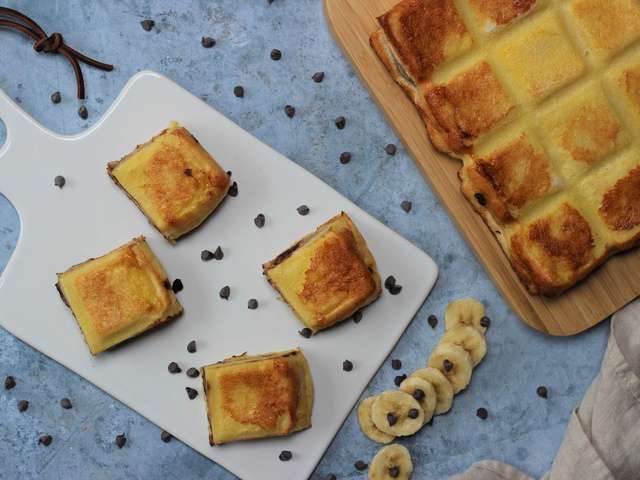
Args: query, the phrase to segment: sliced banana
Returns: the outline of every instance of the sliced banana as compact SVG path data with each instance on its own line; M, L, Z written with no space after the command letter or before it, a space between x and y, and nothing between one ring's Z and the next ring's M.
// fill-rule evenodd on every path
M381 431L390 435L399 436L407 436L416 433L422 426L424 422L424 412L418 401L409 394L405 392L396 390L384 392L375 398L372 406L372 410L371 414L374 425Z
M395 439L394 436L383 432L376 427L373 422L371 413L374 400L378 397L374 396L362 400L358 408L358 420L363 434L368 438L376 442L384 444L389 443Z
M474 328L470 326L457 325L446 331L439 342L444 343L449 343L460 346L469 353L474 367L480 363L486 354L487 348L485 337Z
M436 368L442 372L452 385L454 393L456 394L465 389L470 381L473 369L473 364L470 355L460 346L448 343L441 343L436 346L432 352L428 362L428 366Z
M368 480L409 480L413 471L413 466L410 454L407 448L398 444L393 444L381 448L373 458L370 464L368 476Z
M450 303L445 310L445 330L449 330L456 326L461 325L471 326L484 335L486 328L481 325L481 320L485 313L484 306L478 301L472 298L463 298Z
M435 410L437 399L435 388L430 382L418 377L409 377L403 381L399 387L400 390L410 394L418 401L424 412L424 422L425 424L429 422L433 416Z
M418 377L431 383L435 390L437 399L434 414L439 415L443 414L449 411L452 405L454 396L453 388L450 382L439 369L431 367L420 369L412 373L409 378L414 377Z

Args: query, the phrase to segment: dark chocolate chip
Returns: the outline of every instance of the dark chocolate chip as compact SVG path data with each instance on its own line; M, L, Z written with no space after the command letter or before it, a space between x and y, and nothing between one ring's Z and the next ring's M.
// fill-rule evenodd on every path
M241 86L238 86L234 87L234 95L238 98L243 98L245 92L243 87Z
M294 107L290 105L286 105L284 108L284 111L288 118L293 118L295 114L295 109Z
M432 314L430 316L429 314L427 321L429 325L431 328L435 328L436 327L438 323L438 319L436 315Z
M172 284L172 291L175 293L177 293L183 290L184 287L182 282L181 279L175 279Z
M64 409L70 409L72 408L72 404L70 400L70 399L65 397L60 400L60 406Z
M230 295L230 288L229 286L225 286L220 290L219 294L220 298L225 299L223 300L228 300Z
M185 387L185 389L187 393L189 399L191 400L195 399L198 395L198 391L190 387Z
M306 327L302 329L298 332L298 333L305 338L310 338L312 335L312 331L310 328L306 328Z
M401 206L402 210L406 213L408 213L411 211L412 207L412 202L407 200L405 200L401 202Z
M477 409L476 416L481 419L483 420L487 419L488 415L488 412L486 408L482 407L481 407Z
M443 362L443 367L445 371L446 372L450 372L454 367L454 365L450 360L446 359Z
M353 369L353 363L349 360L344 360L342 366L343 371L348 372L352 371Z
M153 20L149 19L146 19L142 21L141 20L140 24L145 31L150 31L155 26L155 22Z
M340 155L339 159L341 164L346 164L350 162L352 157L351 153L349 152L342 152Z
M402 368L402 364L401 360L397 359L392 359L391 364L392 368L395 370L399 370Z
M19 412L23 412L27 410L29 406L29 402L26 400L21 400L17 402L17 408Z
M393 426L397 423L398 419L396 415L390 412L388 414L387 412L386 418L389 426Z
M202 37L201 40L201 45L205 48L212 48L216 43L215 39L214 39L210 37Z
M421 389L415 389L412 395L415 399L419 401L425 398L425 392Z
M187 370L186 375L191 378L198 378L200 374L200 371L196 368L192 367Z
M355 468L359 471L363 471L367 469L368 468L368 464L361 460L357 460L354 464Z
M483 193L478 192L474 194L474 196L477 201L481 206L485 206L487 202L486 198Z
M66 181L65 177L59 175L54 178L54 186L55 186L61 189L65 186L66 182Z
M170 442L172 440L173 436L168 432L163 430L160 437L163 442L166 443Z
M45 446L49 446L52 442L53 439L51 435L41 435L38 440L38 444L44 445Z
M336 127L340 130L344 129L346 125L346 120L344 116L340 116L336 118L334 122Z
M208 250L203 250L201 253L201 260L204 261L209 261L214 258L214 253Z
M484 328L488 329L490 327L491 321L489 317L485 316L483 316L480 320L480 325Z
M399 375L394 378L394 383L396 386L400 386L400 385L407 377L406 373L401 375Z
M408 417L412 419L415 419L419 417L420 413L418 409L413 408L408 411Z
M385 151L388 155L392 156L396 154L397 150L397 149L396 145L392 144L387 144L385 147Z
M169 373L176 374L181 372L182 371L178 364L175 362L170 362L168 366L168 369Z
M325 75L324 72L315 72L312 77L313 81L317 83L321 83L323 80Z
M187 347L187 351L190 353L196 353L197 349L197 345L195 340L192 340L188 342Z
M537 395L542 398L548 398L548 391L547 387L543 386L539 386L536 390Z
M224 256L223 250L222 250L220 246L218 246L213 254L213 258L214 258L217 260L222 260Z
M258 301L255 299L251 299L249 300L248 301L248 309L254 310L258 308Z
M399 467L395 466L393 466L388 469L388 473L391 478L395 478L399 477L400 473L400 471Z
M309 207L305 205L302 205L296 208L297 212L302 216L306 216L310 211Z
M392 295L397 295L401 292L402 288L403 287L397 284L394 284L393 286L388 289L389 293Z
M278 458L280 459L278 460L285 462L291 460L293 455L292 456L292 452L287 450L282 450L284 451L281 451Z
M236 197L238 194L238 187L237 182L234 181L230 187L228 191L228 195L232 197Z
M116 446L120 449L124 447L127 441L125 434L120 434L116 436L115 441Z
M359 310L353 314L352 319L354 323L358 323L362 320L363 316L363 312Z
M184 170L184 172L185 176L190 177L194 176L193 175L192 169L188 168Z
M260 213L254 219L254 224L257 226L255 227L262 228L265 224L265 218L264 214Z
M4 388L7 390L9 390L15 387L16 386L16 382L14 377L12 376L7 376L5 379L4 384Z
M389 289L396 284L396 280L394 276L390 275L385 279L384 286L387 289Z
M51 96L51 99L52 103L57 104L59 104L61 101L61 95L59 91L55 91Z
M273 49L270 54L270 56L272 60L277 61L281 59L282 57L282 53L281 51L277 49Z
M81 118L86 120L88 117L88 111L85 105L81 105L78 110L78 114L80 117Z

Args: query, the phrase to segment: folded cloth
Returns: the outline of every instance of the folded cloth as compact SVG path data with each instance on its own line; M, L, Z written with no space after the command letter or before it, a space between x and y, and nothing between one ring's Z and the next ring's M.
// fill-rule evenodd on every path
M636 301L612 316L611 333L600 371L590 387L581 403L573 412L560 448L550 470L541 480L640 480L640 299ZM509 465L496 461L482 461L472 465L466 472L452 476L451 480L533 480L529 477Z

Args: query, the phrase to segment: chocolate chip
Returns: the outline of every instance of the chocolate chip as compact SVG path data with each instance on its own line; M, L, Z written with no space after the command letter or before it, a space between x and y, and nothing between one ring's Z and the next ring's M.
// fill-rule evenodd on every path
M85 105L81 105L78 110L78 114L80 117L81 118L86 120L88 117L88 111Z
M228 300L230 295L230 288L229 286L225 286L220 290L219 294L220 298L225 299L223 300Z
M234 87L234 95L238 98L243 98L245 92L243 87L241 86L238 86Z
M341 164L348 164L351 160L352 156L350 152L342 152L340 155L339 159Z
M21 400L17 402L17 408L19 412L23 412L27 410L29 406L29 402L26 400Z
M312 331L310 328L306 328L306 327L302 329L298 332L298 333L305 338L310 338L312 335Z
M172 284L172 291L175 293L177 293L183 290L184 287L182 281L179 279L175 279Z
M70 399L65 397L60 400L60 406L64 409L70 409L72 408L72 404L70 400Z
M388 290L391 295L397 295L401 292L402 288L402 286L396 284L391 287Z
M185 389L187 393L189 399L191 400L195 399L198 395L198 391L190 387L185 387Z
M315 72L312 77L313 81L317 83L321 83L323 80L325 75L324 72Z
M400 475L400 471L399 467L395 466L393 466L388 469L388 473L391 478L396 478Z
M202 37L201 40L201 45L205 48L212 48L216 43L215 39L214 39L210 37Z
M273 49L270 54L270 56L272 60L277 61L281 59L282 57L282 53L281 51L277 49Z
M141 20L140 24L144 30L148 32L149 31L155 26L155 22L154 21L149 19L146 19L142 21Z
M262 228L265 224L265 218L264 214L260 213L254 219L254 224L257 226L255 227Z
M214 253L208 250L203 250L201 253L201 260L204 261L209 261L214 258Z
M163 442L166 443L170 442L172 440L173 436L168 432L163 430L161 433L160 437Z
M484 328L488 329L490 327L491 321L489 317L485 316L483 316L480 320L480 325Z
M55 91L51 96L51 99L52 103L57 104L59 104L61 101L61 95L59 91Z
M343 371L348 372L352 371L353 369L353 363L349 360L344 360L342 366Z
M169 373L176 374L181 372L182 371L178 364L175 362L170 362L168 366L168 369Z
M543 386L539 386L536 390L537 395L542 398L548 398L548 391L547 387Z
M197 349L197 345L195 340L190 340L187 345L187 349L188 353L196 353Z
M415 399L419 401L425 398L425 392L421 389L415 389L412 395Z
M358 323L362 320L363 316L363 312L359 310L360 311L355 312L352 317L353 322L357 324Z
M7 390L9 390L15 387L16 386L16 382L14 377L12 376L7 376L5 379L4 384L4 388Z
M395 370L400 370L402 367L402 362L398 359L392 359L391 364L392 368Z
M482 193L478 192L474 194L474 196L477 201L481 206L485 206L487 202L486 198Z
M127 441L125 434L120 434L115 437L115 443L118 448L121 449L124 447Z
M488 415L488 410L487 412L486 408L481 407L477 409L476 416L481 419L483 420L487 419Z
M398 419L396 415L390 412L388 412L386 417L389 426L393 426L397 423Z
M188 168L184 170L184 172L185 176L190 177L194 176L193 175L192 169Z
M302 205L296 208L297 212L302 216L306 216L310 211L309 207L305 205Z
M450 360L446 359L443 362L443 367L445 371L446 372L450 372L454 367L454 365Z
M281 451L278 458L279 458L279 460L284 462L288 461L292 459L292 452L287 450L282 450L284 451Z
M407 377L406 373L401 375L399 375L394 378L394 383L396 386L400 386L400 385Z
M195 378L199 377L200 373L198 369L193 367L192 367L187 370L186 375L191 378Z
M66 181L65 177L59 175L54 178L54 186L55 186L61 189L65 186L66 182Z
M397 150L397 149L396 145L392 144L387 144L385 147L385 151L388 155L393 156L396 154Z
M432 314L430 316L429 314L427 321L430 327L435 329L438 323L438 319L436 315Z
M337 129L341 130L345 128L346 124L346 120L344 116L340 116L336 118L334 122Z
M295 114L295 109L294 107L290 105L286 105L284 108L284 111L288 118L293 118Z
M389 289L396 284L396 280L394 276L390 275L385 279L384 286L387 289Z
M367 463L366 463L361 460L359 460L354 463L355 468L359 471L363 471L367 469L368 467Z
M405 200L401 202L401 206L402 210L406 213L408 213L411 211L412 207L412 202L407 200Z
M418 409L413 408L408 411L408 417L412 419L415 419L419 417L420 413Z
M232 197L236 197L238 194L238 187L237 182L234 181L230 187L228 191L228 195Z
M44 445L45 446L49 446L52 442L53 439L51 435L41 435L38 440L38 444Z
M254 310L258 308L258 301L255 299L250 299L248 302L248 309Z
M218 246L213 254L213 258L214 258L217 260L222 260L224 256L223 250L222 250L220 246Z

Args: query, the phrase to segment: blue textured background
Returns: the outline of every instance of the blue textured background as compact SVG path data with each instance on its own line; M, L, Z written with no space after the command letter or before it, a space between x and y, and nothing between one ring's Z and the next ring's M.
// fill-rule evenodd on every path
M529 330L512 314L402 147L393 158L384 153L384 144L398 141L329 34L319 0L276 0L269 6L266 0L172 1L38 1L4 2L34 17L48 32L60 31L71 46L117 66L115 71L107 74L85 67L90 117L86 122L78 118L74 81L69 65L60 57L36 54L23 36L0 30L0 87L43 125L63 133L76 133L95 122L116 97L128 78L140 69L154 69L170 77L262 140L311 171L430 254L441 267L440 280L391 356L403 360L403 372L421 367L442 331L442 323L434 332L425 321L430 312L441 316L447 303L457 297L471 295L483 300L494 323L489 333L489 355L476 371L471 387L456 398L453 410L413 437L400 441L411 449L417 479L442 478L465 469L475 460L497 457L537 476L547 469L562 438L566 421L597 371L606 341L608 322L576 338L554 339ZM235 477L178 442L161 443L159 429L72 373L0 330L0 378L12 374L19 384L11 391L0 390L0 479L92 479L205 478L230 479ZM356 459L370 460L378 447L362 436L352 412L312 478L334 473L340 478L366 478L352 466ZM0 271L5 267L19 235L18 214L0 195ZM387 361L364 395L393 387L394 372ZM41 433L52 433L55 442L47 448L36 444ZM535 388L542 384L550 386L550 397L546 401L536 397ZM125 432L129 441L121 451L113 443L116 433ZM138 23L147 17L156 20L155 30L146 33ZM283 104L293 104L298 111L293 121L283 115ZM351 164L341 165L337 158L344 149L354 153ZM218 44L212 49L201 48L200 37L213 36ZM339 115L347 117L347 128L337 131L332 120ZM24 398L32 403L27 412L18 413L15 402ZM73 410L61 410L58 401L65 396L72 398ZM480 405L489 409L489 418L483 422L474 415ZM408 215L399 208L401 200L410 199L415 206ZM62 93L63 103L54 106L48 98L56 89ZM316 84L309 77L318 70L326 71L324 83ZM244 85L245 99L233 97L233 86ZM278 63L268 57L272 47L284 52ZM6 132L0 126L0 144Z

